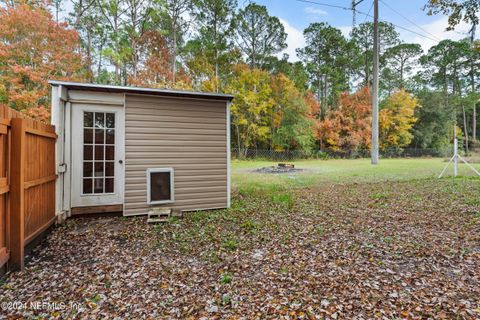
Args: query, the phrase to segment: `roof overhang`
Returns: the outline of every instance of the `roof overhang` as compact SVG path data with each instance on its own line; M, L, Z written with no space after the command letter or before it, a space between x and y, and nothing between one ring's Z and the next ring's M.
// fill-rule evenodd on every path
M79 90L100 92L121 93L141 94L150 95L154 95L168 97L188 98L227 101L233 101L234 95L202 92L175 90L166 89L146 88L138 87L120 86L96 84L74 82L70 82L50 80L48 83L53 86L62 86L71 90Z

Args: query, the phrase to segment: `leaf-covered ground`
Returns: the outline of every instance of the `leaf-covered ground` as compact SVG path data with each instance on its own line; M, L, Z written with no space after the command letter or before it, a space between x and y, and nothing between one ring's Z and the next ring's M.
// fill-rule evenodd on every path
M75 302L80 308L66 308L48 312L29 309L21 311L0 311L9 315L93 318L215 318L356 319L436 318L480 319L480 181L476 179L427 180L397 182L333 184L307 188L246 192L237 193L231 210L191 213L182 219L155 226L146 224L145 218L118 218L74 219L55 229L40 248L33 253L24 272L10 274L0 285L0 302L23 301Z

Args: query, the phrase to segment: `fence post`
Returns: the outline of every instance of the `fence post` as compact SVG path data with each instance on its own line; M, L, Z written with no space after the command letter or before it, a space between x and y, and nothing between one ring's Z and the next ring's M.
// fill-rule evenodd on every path
M24 202L24 190L25 172L24 168L25 164L25 147L26 133L25 135L26 124L25 120L20 118L13 118L11 121L11 157L10 182L10 233L10 261L9 265L11 270L23 270L24 266Z

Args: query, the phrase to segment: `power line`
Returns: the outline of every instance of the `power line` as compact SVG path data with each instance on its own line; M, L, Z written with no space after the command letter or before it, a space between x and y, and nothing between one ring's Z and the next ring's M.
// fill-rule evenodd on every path
M372 9L374 5L374 4L373 0L372 3L368 12L367 15L366 15L363 23L366 23L367 20L369 15L370 15Z
M420 33L402 26L392 23L386 20L380 20L380 21L388 23L390 23L394 26L398 28L409 32L417 35L424 38L431 40L435 42L438 42L438 40L426 35ZM313 4L322 6L331 7L344 10L351 11L352 11L352 8L351 8L335 5L313 1L307 0L297 0L295 1ZM363 15L367 17L374 18L368 13L356 10L356 12Z
M364 1L364 0L359 1L355 3L354 0L352 0L353 4L352 6L353 14L353 19L352 28L355 28L356 26L356 6L360 3ZM374 4L373 0L369 10L367 14L369 15L374 5ZM366 23L368 16L365 16L363 23Z
M301 2L318 5L340 9L351 11L352 9L353 8L349 8L341 6L324 3L314 1L306 0L297 0L295 1Z
M424 32L437 39L437 41L440 41L440 39L435 35L431 33L422 27L417 24L413 21L399 12L397 11L385 2L386 1L380 0L385 6L398 15Z
M393 25L398 28L415 34L421 37L431 40L435 42L439 42L441 40L435 39L433 38L422 34L414 31L405 27L397 25L392 23L392 25ZM380 21L384 22L388 22L389 21L383 20Z

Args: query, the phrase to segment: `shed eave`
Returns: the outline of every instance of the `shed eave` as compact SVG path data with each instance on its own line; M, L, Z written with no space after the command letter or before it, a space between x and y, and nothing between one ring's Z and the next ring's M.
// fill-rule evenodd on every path
M168 97L189 98L226 101L233 101L234 95L200 92L188 91L164 89L147 88L109 85L96 84L51 80L47 82L53 86L62 86L72 90L85 90L101 92L123 93L155 95Z

